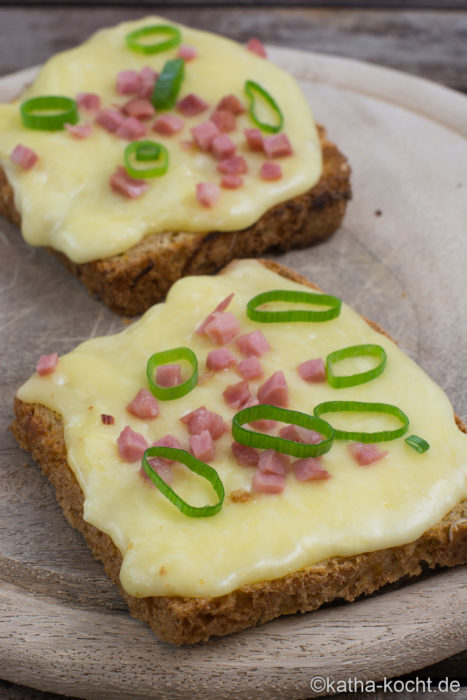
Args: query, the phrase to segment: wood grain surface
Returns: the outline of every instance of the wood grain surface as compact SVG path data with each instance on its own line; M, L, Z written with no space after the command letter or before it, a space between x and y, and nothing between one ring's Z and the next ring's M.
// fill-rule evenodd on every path
M0 445L0 578L10 583L2 588L2 611L0 615L0 675L9 679L0 685L0 696L17 700L58 697L12 684L23 683L86 697L116 698L128 647L134 649L135 668L141 660L141 640L150 640L152 665L163 651L145 627L127 617L125 606L97 563L92 561L79 536L66 525L48 484L9 436ZM427 279L441 282L441 306L465 295L465 279L460 275L466 251L460 237L461 195L467 185L461 171L450 171L449 160L456 157L450 139L441 126L429 125L443 141L443 179L440 188L414 194L438 201L440 222L455 224L439 247L433 234L426 233L427 248L415 280L405 239L418 221L404 216L399 224L397 202L405 201L404 188L391 179L384 148L371 163L363 158L359 140L342 125L333 88L315 81L310 87L312 104L354 166L355 199L344 227L330 243L308 255L292 253L280 259L381 322L445 386L459 413L467 415L467 398L459 381L462 369L449 347L465 347L465 337L453 311L435 337L426 332L440 311L427 292ZM256 648L262 649L261 667L250 660L246 677L252 680L250 697L307 697L303 669L321 669L335 656L335 668L357 674L365 665L364 652L378 651L379 661L400 658L401 643L409 671L462 649L465 638L465 572L460 569L430 576L425 580L351 606L335 609L340 622L329 623L329 611L271 624L244 637L236 634L230 663L205 688L205 697L217 698L222 684L233 698L239 675L238 659ZM4 341L4 370L0 378L2 431L11 419L10 406L14 390L32 369L36 355L55 349L65 353L84 338L120 330L123 323L90 297L45 252L28 248L19 239L17 230L1 221L0 226L1 336ZM100 9L88 14L80 9L28 10L0 9L2 48L0 63L9 65L14 42L12 16L16 23L27 21L28 33L37 37L25 51L38 56L20 65L40 62L46 55L74 43L89 32L90 21L105 25L141 11ZM301 25L309 11L293 10L294 22L283 36L275 13L270 26L264 12L234 19L231 9L171 11L173 18L207 28L214 12L218 30L241 38L270 31L280 43L298 45L290 29ZM459 51L463 13L424 13L422 26L437 26L440 19L450 26L449 36L456 35L456 58L446 60L448 80L464 86L465 72L460 71L465 55L465 42ZM376 125L385 109L378 100L340 88L340 103L345 115L364 121L366 131ZM342 41L355 50L354 38L359 22L355 11L348 11L333 25L332 14L317 13L329 23L330 43L323 49L346 52ZM183 658L165 656L169 677L159 679L139 697L174 697L174 674L189 681L197 667L193 657L183 672ZM409 57L410 38L398 37L402 45L407 41L403 68L435 78L445 65L441 56L429 68L428 36L434 37L427 28L427 58ZM79 647L89 656L103 647L113 650L104 661L98 654L94 675L101 671L100 688L88 670L78 667L82 679L62 676L79 657ZM465 677L465 653L416 674L420 677ZM362 625L356 637L361 649L354 657L340 655L361 621ZM415 119L404 139L391 136L390 151L416 139ZM381 616L381 600L402 594L409 596L396 602L390 617ZM368 183L375 172L390 176L389 192ZM300 694L284 694L284 677L300 679ZM114 637L123 631L131 628L132 644L118 650ZM133 676L122 697L138 697ZM225 645L222 641L207 655L217 662ZM399 301L397 313L386 305L387 295ZM282 663L291 644L296 652L293 662ZM372 49L363 39L357 51L380 51L381 46ZM380 11L394 22L403 36L399 17ZM346 15L352 22L343 33L340 21ZM178 686L179 697L189 697L187 687ZM385 131L377 128L373 136L375 144ZM367 279L365 296L356 282ZM259 31L247 31L252 16ZM319 43L323 34L307 25ZM443 269L450 269L449 283L444 285ZM392 54L388 52L381 62L392 65ZM408 13L419 30L418 13ZM362 13L376 22L378 13ZM466 698L466 692L442 695ZM323 637L331 639L327 648L322 648ZM400 674L402 666L393 665L393 673ZM336 280L336 260L342 273ZM359 617L361 606L372 605ZM381 42L393 41L382 33ZM405 167L412 158L401 158ZM396 697L418 697L412 693Z

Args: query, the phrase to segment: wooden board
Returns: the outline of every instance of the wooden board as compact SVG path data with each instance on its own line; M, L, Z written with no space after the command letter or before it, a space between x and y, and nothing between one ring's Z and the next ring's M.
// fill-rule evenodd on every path
M333 606L305 616L293 616L208 644L182 650L160 642L145 625L132 619L98 563L92 560L79 535L69 528L55 502L51 488L30 459L17 448L11 436L3 436L0 448L0 665L3 677L17 683L86 698L304 698L327 690L310 690L310 680L317 675L337 680L351 677L379 679L409 672L464 649L467 600L464 568L442 571L351 605ZM316 115L352 162L354 194L344 225L330 241L307 251L289 253L278 258L382 324L447 391L457 412L466 418L467 400L461 379L467 328L458 321L465 292L467 197L467 99L442 87L374 66L315 54L275 49L270 56L297 76L313 107ZM83 339L120 330L124 323L94 299L47 252L25 246L16 228L1 220L0 235L2 363L0 417L3 430L11 420L11 405L16 387L31 373L38 355L55 350L65 353ZM0 99L8 99L32 75L28 72L0 81Z

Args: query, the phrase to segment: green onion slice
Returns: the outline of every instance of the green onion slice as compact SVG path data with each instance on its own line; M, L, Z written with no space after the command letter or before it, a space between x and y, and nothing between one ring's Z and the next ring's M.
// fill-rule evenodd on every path
M223 483L215 469L194 457L185 450L161 446L153 446L146 450L142 459L142 465L145 472L162 494L185 515L189 517L210 517L218 513L222 506L225 494ZM148 462L148 458L163 457L183 463L189 469L209 482L219 499L216 504L199 507L192 506L179 496L175 492L157 473Z
M191 349L184 347L179 347L153 354L149 359L147 363L146 372L150 390L155 397L161 400L170 400L182 397L191 391L197 385L198 377L198 364L196 356ZM184 382L176 386L170 387L162 387L154 381L155 370L158 366L172 363L178 360L185 360L191 365L193 372L190 378Z
M364 443L390 441L403 436L407 431L409 423L409 419L405 413L397 407L391 404L371 402L347 401L329 401L318 404L314 409L314 415L319 417L323 414L333 412L354 412L377 413L383 413L391 415L397 418L402 423L401 427L393 430L375 431L377 432L345 431L334 428L335 435L335 439L358 441Z
M21 116L23 125L27 128L38 130L56 131L64 129L64 125L67 123L74 125L78 122L78 113L76 101L68 97L53 95L41 96L31 98L23 102L20 107Z
M416 435L412 435L406 438L405 437L405 442L419 453L423 453L427 451L430 447L429 443L422 438Z
M242 409L234 415L232 423L232 433L234 440L242 444L263 449L273 449L280 452L298 457L314 457L324 454L331 449L334 438L334 430L330 424L323 420L314 416L300 412L269 405L262 404ZM305 444L282 438L261 433L244 428L243 424L262 419L271 419L296 425L309 429L315 430L324 436L325 440L316 444Z
M341 388L354 386L368 382L376 378L381 375L385 368L387 360L387 356L385 351L380 345L372 344L361 344L340 349L329 354L326 359L326 376L329 385L334 388ZM360 356L374 356L378 358L379 364L375 367L369 370L351 375L334 375L334 365L338 362L344 359L358 357Z
M281 110L272 96L259 84L251 80L245 82L244 90L250 101L249 115L253 122L263 131L270 133L276 133L280 131L283 125L283 115ZM260 100L264 105L264 103L269 107L273 114L275 123L269 123L261 121L257 115L256 106L256 100Z
M125 169L130 176L136 178L150 178L164 175L167 171L169 162L169 155L165 146L156 142L148 140L131 142L125 149L124 155ZM132 164L132 159L133 155L136 161L157 161L155 166L147 168L135 168Z
M167 61L156 81L151 100L154 107L159 110L168 110L173 108L177 99L184 76L184 69L185 63L183 59L178 58Z
M247 307L247 316L252 320L262 323L276 323L310 321L311 322L318 322L330 320L336 317L340 314L341 302L339 298L329 295L302 291L290 290L272 290L267 292L261 293L249 300ZM299 310L277 311L258 310L258 307L267 302L281 301L330 307L322 311L318 310Z
M126 44L128 48L134 51L145 54L152 54L162 52L178 46L181 42L181 33L179 29L170 25L152 25L133 31L126 36ZM161 35L166 36L168 38L152 44L140 43L139 39L153 35L157 36Z

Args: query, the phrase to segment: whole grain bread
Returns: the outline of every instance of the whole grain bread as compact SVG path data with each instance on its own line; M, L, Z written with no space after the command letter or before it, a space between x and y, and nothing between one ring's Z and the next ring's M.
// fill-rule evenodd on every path
M25 403L16 398L15 405L16 418L11 429L19 444L31 453L55 488L56 497L69 523L83 534L94 556L103 562L106 571L127 602L132 615L148 623L160 638L176 644L190 644L206 640L215 635L224 635L266 622L282 615L315 610L325 603L337 600L352 601L402 577L419 575L424 564L432 568L436 566L454 566L467 562L467 501L460 502L442 520L416 540L408 544L346 558L335 557L277 579L243 586L226 595L214 598L157 597L136 598L126 593L120 585L119 574L122 556L110 537L83 520L83 493L67 461L63 422L59 414L41 405ZM313 288L318 288L293 271L273 262L262 260L264 265L283 276ZM455 417L459 430L467 433L467 428L459 418ZM389 337L377 324L367 321L372 328Z
M169 232L148 235L128 251L105 259L79 264L73 262L62 253L50 249L65 265L70 272L81 280L90 291L98 295L107 306L117 313L129 316L139 314L163 299L174 282L184 276L216 272L234 258L255 257L270 249L281 251L305 247L328 238L340 226L348 201L351 197L350 168L346 159L333 143L328 140L324 127L318 127L323 155L323 169L321 178L313 188L304 194L275 206L269 210L253 225L240 231L199 233ZM0 167L0 213L17 225L21 226L21 218L15 207L13 191L3 170Z

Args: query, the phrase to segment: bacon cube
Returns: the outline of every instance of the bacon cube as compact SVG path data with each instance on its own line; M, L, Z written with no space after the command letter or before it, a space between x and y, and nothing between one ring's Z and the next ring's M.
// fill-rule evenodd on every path
M155 379L157 384L162 387L172 387L177 386L182 383L181 370L181 365L176 364L159 365L156 370L156 375Z
M251 395L248 382L247 380L228 386L223 393L224 400L231 406L240 409L251 399Z
M236 365L237 361L231 351L227 348L218 348L209 352L206 362L207 367L209 370L216 371L222 370Z
M230 94L223 97L218 104L216 108L217 110L228 111L237 116L237 115L245 113L246 109L240 100L235 94Z
M316 444L322 442L323 436L316 431L292 424L283 427L279 430L279 434L282 438L305 444Z
M140 120L149 119L155 115L155 110L152 104L147 98L137 97L128 102L121 108L124 114L130 117L133 117Z
M139 139L143 137L146 133L146 127L137 119L133 117L126 117L118 127L115 133L116 136L122 139L130 141Z
M267 56L266 50L263 44L258 38L252 37L247 41L246 47L249 51L265 59Z
M136 71L130 70L120 72L117 76L116 91L120 94L124 95L133 94L137 94L141 87L141 80L140 76Z
M224 345L232 341L240 329L240 323L234 314L230 312L224 312L222 313L217 313L213 319L205 326L205 332L213 342L219 345Z
M253 467L258 465L259 453L255 448L233 441L231 447L231 449L234 455L237 462L240 466L246 466Z
M210 121L205 121L190 130L198 147L202 150L207 152L211 147L211 145L215 137L219 135L219 131L216 125Z
M209 431L213 440L217 439L228 430L227 424L220 415L207 409L203 406L181 417L181 421L187 425L189 433L193 435L198 434L205 430Z
M65 127L68 132L73 138L78 139L84 139L90 136L92 132L92 124L80 124L72 125L65 122Z
M317 383L326 381L326 374L325 365L322 358L314 358L306 361L300 364L297 369L301 378L308 382Z
M19 143L13 150L10 155L10 160L24 170L29 170L38 162L38 157L36 153L31 149Z
M319 480L327 480L331 478L331 474L323 467L322 460L319 458L307 457L309 458L303 458L295 461L292 465L296 478L300 481Z
M248 166L246 160L241 156L237 155L230 158L223 159L217 164L217 169L220 173L228 175L240 175L245 174L248 170Z
M208 430L201 431L201 433L193 435L189 438L189 442L190 450L194 457L204 462L208 462L214 459L215 453L215 449L212 437Z
M159 414L159 409L157 401L150 391L144 388L139 390L134 399L127 405L126 410L137 417L143 419L155 419Z
M347 444L348 449L352 456L358 463L361 466L367 466L376 462L382 459L388 455L388 451L381 452L374 444L368 444L357 442Z
M224 160L232 157L235 155L236 147L235 143L225 134L221 134L212 138L210 149L215 158L219 160Z
M245 379L250 380L259 379L263 377L264 373L261 365L259 361L257 356L252 355L239 362L237 366L237 370L241 375Z
M260 330L257 330L242 336L237 339L236 344L242 354L248 356L252 355L261 356L271 349L268 341Z
M269 377L263 385L259 387L257 395L260 404L269 404L283 407L287 407L289 402L287 382L281 369Z
M261 130L257 128L250 128L248 129L244 129L244 131L248 144L250 151L263 151L263 136Z
M117 439L117 442L119 454L122 459L129 462L134 462L140 460L148 446L148 445L143 435L132 430L130 426L126 426Z
M206 326L220 313L224 311L229 305L231 301L234 296L234 293L232 293L222 300L214 310L214 311L209 314L196 330L195 333L201 335L205 333Z
M149 186L147 182L143 180L131 178L127 173L123 166L118 166L116 171L110 178L110 184L113 190L118 193L129 198L138 198L147 190Z
M57 366L58 362L58 353L52 353L52 354L40 356L36 366L36 370L40 376L45 376L54 372Z
M220 110L218 109L211 114L210 120L215 123L221 133L228 133L234 131L236 127L236 118L234 114L230 111L226 110Z
M288 470L290 461L288 456L273 449L266 449L259 455L258 464L258 468L262 473L273 474L284 476Z
M176 106L177 110L185 116L190 117L195 116L207 110L209 107L208 103L198 96L194 94L189 94L185 96L185 97L178 101Z
M268 161L263 163L260 170L260 176L262 180L267 181L273 181L278 180L282 178L282 169L279 163Z
M119 111L110 109L102 109L97 112L95 119L95 123L112 133L116 132L119 127L125 119L123 115Z
M157 118L153 126L153 130L162 135L167 136L171 136L179 132L183 128L184 124L183 120L175 115L171 114L164 114Z
M262 141L262 147L267 157L272 159L276 158L287 157L293 155L293 150L290 141L285 133L280 133L268 137L264 137Z
M244 180L241 176L237 175L224 175L221 180L221 187L225 189L238 189L243 186Z
M101 100L98 94L91 93L78 93L76 99L78 108L90 111L96 111L100 108Z
M259 493L276 494L280 493L284 490L286 482L285 476L276 474L265 473L257 469L254 475L252 485L253 491Z
M179 48L177 55L178 58L182 58L186 61L190 61L197 57L197 49L193 47L186 45L182 44Z

